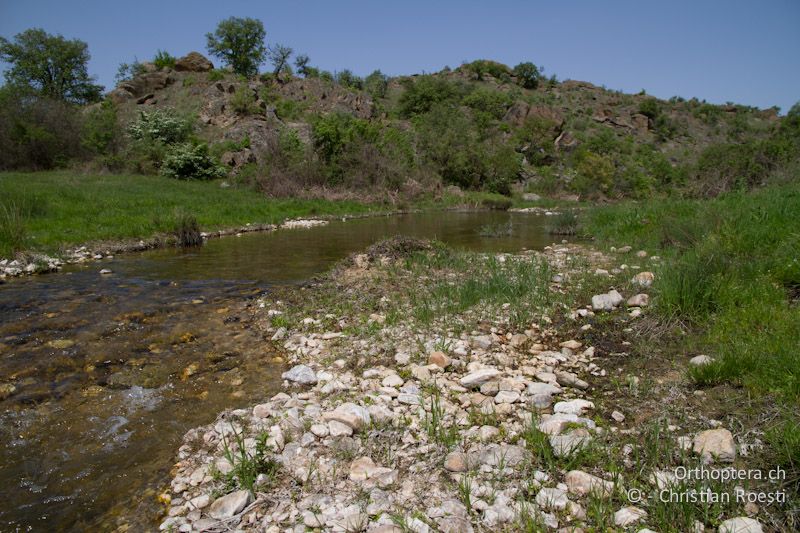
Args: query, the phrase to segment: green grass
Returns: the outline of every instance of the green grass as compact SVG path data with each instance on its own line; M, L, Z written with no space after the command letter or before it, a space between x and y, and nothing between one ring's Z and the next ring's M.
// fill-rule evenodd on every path
M371 207L355 202L334 202L322 200L268 199L258 192L237 188L222 188L219 181L179 181L159 176L82 174L66 171L28 173L0 173L0 257L9 257L22 248L54 253L61 248L93 241L147 238L161 232L173 232L174 220L181 212L194 216L203 231L240 226L250 223L276 223L289 218L317 215L341 215L367 212Z
M701 387L726 383L746 387L761 398L775 398L774 404L784 412L766 433L775 455L775 460L797 472L800 455L800 429L796 410L800 402L800 214L800 184L791 184L748 193L735 193L704 201L674 200L643 203L629 203L595 209L586 215L585 226L591 234L607 244L631 245L665 257L664 266L656 270L656 281L653 287L653 306L657 316L663 321L681 325L688 334L684 344L687 351L708 353L715 359L711 365L690 369L690 375Z

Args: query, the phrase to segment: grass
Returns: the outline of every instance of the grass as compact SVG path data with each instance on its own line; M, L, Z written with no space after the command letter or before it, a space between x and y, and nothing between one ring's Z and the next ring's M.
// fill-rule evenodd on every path
M273 480L279 468L279 464L275 460L268 456L266 446L267 434L263 434L258 437L254 451L250 454L247 450L243 433L237 432L235 426L232 426L233 432L233 442L229 442L227 437L223 434L223 454L225 458L231 465L232 469L225 477L227 493L237 488L245 489L253 493L258 478L260 474L266 475L268 480Z
M219 181L180 181L159 176L79 174L75 172L59 171L28 173L0 173L0 257L9 257L23 248L52 253L66 247L94 241L148 238L159 233L175 231L177 214L182 213L194 216L203 231L246 225L250 223L276 223L289 218L319 215L338 215L364 213L370 210L370 206L350 201L335 202L322 200L268 199L255 191L232 187L224 189Z
M690 377L700 386L727 384L745 387L781 413L766 429L766 438L774 455L772 460L792 471L797 478L800 459L800 427L797 410L800 400L800 278L800 184L790 184L748 193L732 193L708 201L674 200L638 204L630 203L594 209L587 215L586 228L599 240L609 244L634 246L664 256L664 265L657 270L653 293L653 307L660 321L679 325L686 334L681 347L690 353L706 353L714 358L714 363L689 370Z

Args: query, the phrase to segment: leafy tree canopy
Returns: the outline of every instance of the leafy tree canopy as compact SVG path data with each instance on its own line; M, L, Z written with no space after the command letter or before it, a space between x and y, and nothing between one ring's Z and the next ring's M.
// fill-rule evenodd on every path
M219 58L233 69L236 73L247 76L257 75L259 66L264 62L267 56L267 49L264 43L266 35L263 24L259 19L231 17L220 22L215 32L206 34L207 48L210 54Z
M103 87L93 83L94 79L88 75L87 64L90 58L87 43L76 39L68 40L60 35L50 35L41 29L33 28L16 35L13 42L0 37L0 58L11 65L4 75L8 84L19 89L30 91L38 95L58 100L77 103L88 103L100 100Z

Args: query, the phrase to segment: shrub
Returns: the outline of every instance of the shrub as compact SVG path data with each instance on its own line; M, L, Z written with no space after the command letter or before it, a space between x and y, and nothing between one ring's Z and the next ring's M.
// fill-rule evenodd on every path
M295 120L301 117L303 113L308 107L308 103L289 99L280 99L275 104L275 112L278 117L283 120Z
M146 72L143 64L137 60L135 60L131 63L120 63L115 78L115 82L119 83L123 81L132 79Z
M226 171L209 155L207 145L203 144L193 145L186 142L172 146L164 157L161 167L161 173L165 176L178 179L198 179L203 180L221 178L226 175Z
M83 151L81 144L81 117L74 105L61 101L46 99L16 92L10 86L0 87L0 169L19 169L42 170L62 166L81 155Z
M648 117L649 119L654 120L659 116L660 112L660 107L658 101L654 98L647 98L640 103L638 112Z
M464 87L445 79L429 75L419 76L416 80L410 78L403 81L404 90L399 99L399 109L401 116L408 118L428 112L437 104L446 102L453 103L459 103L466 91Z
M517 83L524 88L529 89L535 89L537 88L542 77L543 68L541 69L531 62L524 62L514 66L513 73L517 79Z
M166 51L162 50L158 50L153 60L155 67L159 69L166 68L174 68L176 60L177 59Z
M361 90L363 87L363 80L348 69L345 69L341 71L336 73L335 78L336 82L345 87L357 90Z
M209 71L208 76L209 81L220 81L224 79L225 75L225 74L224 70L218 69L211 69L213 70Z
M259 113L259 108L256 103L256 99L252 89L251 89L246 85L239 85L231 97L230 101L232 109L239 115L254 115Z
M156 142L168 145L185 141L193 129L190 121L183 117L178 116L173 110L155 110L151 111L140 111L139 119L128 127L128 134L137 141Z
M478 80L483 80L484 75L490 75L495 78L503 80L507 80L511 73L511 69L507 66L498 62L490 60L478 60L465 64L463 68L476 76Z
M576 169L577 175L572 184L573 189L580 194L590 194L600 192L605 193L609 191L613 183L615 172L615 167L613 162L610 157L589 151L581 152Z
M478 89L469 94L464 98L462 103L472 109L486 113L495 119L501 119L513 102L512 98L507 94L496 90Z
M364 88L373 98L378 99L385 97L388 86L388 78L379 70L375 70L364 79Z
M82 126L82 144L92 155L108 155L116 151L117 146L119 139L119 129L117 121L117 112L115 107L112 102L106 101L101 104L87 111L85 119Z
M177 242L180 247L188 247L199 246L203 244L203 240L197 219L193 216L183 211L179 211L176 216L174 233L177 239Z

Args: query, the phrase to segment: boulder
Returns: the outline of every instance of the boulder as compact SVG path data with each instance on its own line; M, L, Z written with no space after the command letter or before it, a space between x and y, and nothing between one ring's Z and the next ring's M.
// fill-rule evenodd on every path
M500 371L494 368L484 368L471 373L461 378L460 383L463 387L470 388L474 388L479 387L483 384L494 379L502 374Z
M194 51L176 60L175 65L175 70L181 72L206 72L212 70L214 67L213 63L204 56L198 52Z
M602 496L610 496L614 486L613 482L607 481L600 478L579 470L572 470L566 474L565 481L569 492L581 497L591 494Z

